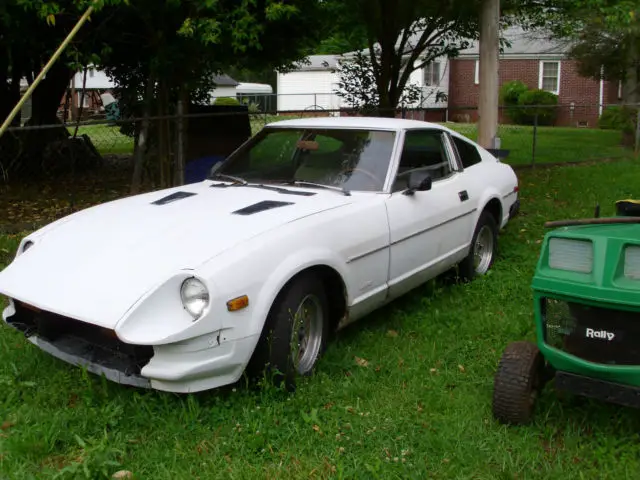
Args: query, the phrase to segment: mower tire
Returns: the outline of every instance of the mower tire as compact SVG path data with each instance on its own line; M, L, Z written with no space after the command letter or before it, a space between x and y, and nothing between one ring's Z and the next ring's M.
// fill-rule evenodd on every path
M515 425L523 425L530 422L538 395L544 383L543 381L545 364L544 359L537 346L530 342L521 341L509 344L502 355L494 380L494 387L492 407L494 416L500 423Z

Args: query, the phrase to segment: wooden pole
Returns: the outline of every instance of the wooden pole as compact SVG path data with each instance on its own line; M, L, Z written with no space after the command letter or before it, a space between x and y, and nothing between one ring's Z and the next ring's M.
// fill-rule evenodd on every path
M75 82L76 72L74 72L71 82L71 96L72 100L71 107L71 121L75 121L77 119L78 111L78 106L76 86Z
M96 2L88 7L88 8L65 39L60 45L48 62L42 69L34 81L30 86L0 127L0 138L4 134L13 120L20 111L23 105L32 94L35 89L65 49L94 10L94 5Z
M499 90L499 34L500 0L483 0L480 22L479 60L479 75L480 91L478 119L478 143L485 148L497 149L496 140L497 135L499 100L498 96Z

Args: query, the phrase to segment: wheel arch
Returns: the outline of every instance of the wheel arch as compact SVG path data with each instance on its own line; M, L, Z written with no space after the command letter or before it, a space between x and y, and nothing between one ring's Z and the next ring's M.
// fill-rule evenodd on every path
M331 308L331 328L336 327L346 312L351 298L348 275L349 271L347 263L334 251L323 248L310 248L302 251L298 251L282 259L268 275L262 278L261 285L255 302L249 329L252 333L257 334L262 332L272 310L274 306L285 290L297 279L306 274L315 274L320 276L325 287Z
M503 214L504 216L502 201L501 203L500 199L494 196L488 200L485 204L483 209L481 210L480 215L484 212L491 214L495 221L499 230L502 226L503 220Z
M330 311L330 329L334 331L347 311L348 296L346 284L341 274L333 267L325 263L318 263L318 264L307 266L291 275L279 289L268 308L267 315L268 315L289 286L302 276L307 275L317 275L321 280L326 292Z

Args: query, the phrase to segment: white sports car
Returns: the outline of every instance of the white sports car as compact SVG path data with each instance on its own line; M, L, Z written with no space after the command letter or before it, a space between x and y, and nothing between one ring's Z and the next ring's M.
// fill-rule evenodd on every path
M196 392L236 382L245 372L270 373L292 385L297 375L310 373L320 358L330 333L455 266L465 280L486 273L494 260L498 234L518 208L518 182L513 170L475 143L442 125L410 120L354 117L298 119L271 123L211 171L210 177L202 182L130 197L96 206L63 218L23 238L14 261L0 273L0 292L11 300L2 317L47 353L119 383L175 392Z

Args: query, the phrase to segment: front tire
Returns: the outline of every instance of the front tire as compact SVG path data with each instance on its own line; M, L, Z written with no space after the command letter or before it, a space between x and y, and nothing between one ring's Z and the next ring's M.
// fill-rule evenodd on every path
M270 311L258 344L251 360L251 370L265 374L269 381L278 385L283 382L287 390L294 390L297 377L310 375L324 352L329 334L330 318L327 296L323 283L320 278L312 273L304 273L290 282L277 297Z
M498 227L494 218L489 212L483 211L480 216L473 235L470 250L468 255L459 265L458 269L459 277L464 281L468 282L479 276L485 275L493 265L497 253L498 235Z
M503 354L494 381L494 387L492 407L494 417L500 422L505 424L522 425L529 423L532 417L538 395L544 384L544 370L545 364L543 356L535 344L528 342L515 342L508 345Z

